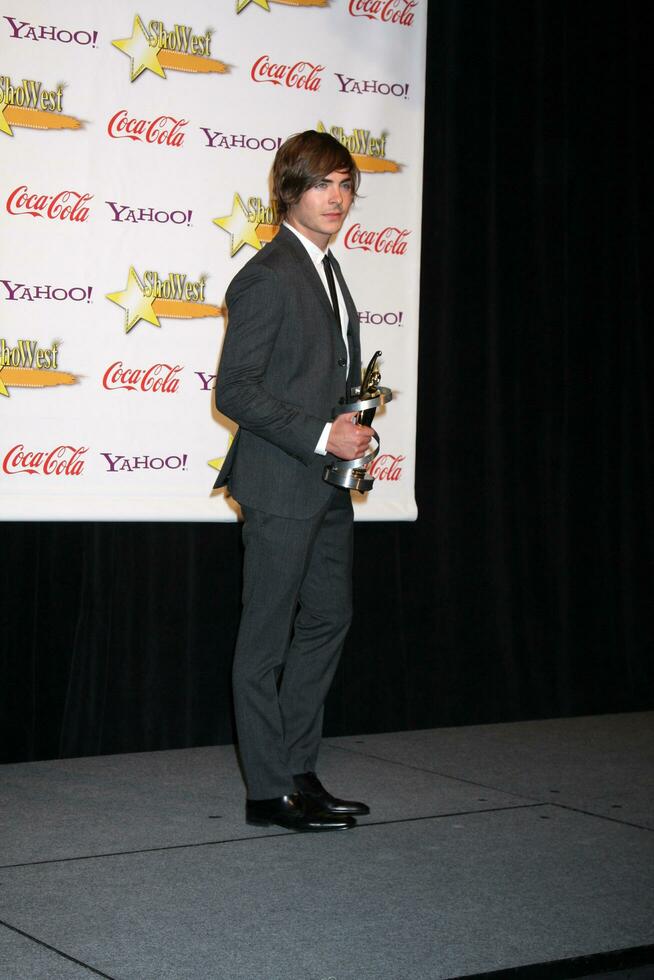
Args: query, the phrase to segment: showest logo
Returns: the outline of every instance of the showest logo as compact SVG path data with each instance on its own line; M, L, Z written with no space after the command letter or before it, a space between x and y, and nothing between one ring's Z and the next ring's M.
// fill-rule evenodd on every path
M31 128L43 130L79 129L82 125L79 119L62 114L63 84L54 89L45 88L41 82L33 79L23 79L21 84L13 83L9 76L3 74L0 78L0 132L13 137L12 126Z
M0 76L0 101L6 105L51 112L61 112L63 89L61 85L55 90L44 89L41 82L24 78L21 85L12 85L10 76Z
M77 384L78 378L70 373L58 369L60 341L54 341L49 347L42 347L37 340L20 339L11 347L4 338L0 338L0 396L9 397L9 387L18 387L33 389Z
M162 78L166 78L166 69L194 74L225 73L229 71L228 65L210 57L212 37L212 30L208 29L200 34L194 33L192 26L177 23L169 30L161 20L151 20L146 28L138 14L134 17L131 36L113 40L111 44L130 59L130 78L133 83L144 71L148 71Z
M4 338L0 338L0 367L9 366L13 367L30 368L41 370L57 369L58 349L59 345L56 341L49 348L39 348L37 340L18 340L15 346L11 347L7 344Z

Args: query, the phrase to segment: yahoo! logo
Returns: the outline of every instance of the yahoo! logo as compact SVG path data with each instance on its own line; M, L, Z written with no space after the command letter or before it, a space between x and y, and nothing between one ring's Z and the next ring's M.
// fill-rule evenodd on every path
M144 455L128 457L124 455L115 455L106 451L99 454L105 458L107 465L107 472L133 472L137 470L158 471L165 469L172 470L187 470L188 454L170 455L165 457Z
M409 95L409 83L402 83L398 82L392 83L358 79L335 72L335 76L339 84L339 94L377 94L386 96L391 95L398 98L408 99Z
M118 222L140 223L145 222L163 224L171 223L178 225L185 224L190 227L193 212L192 209L178 209L170 211L163 209L156 210L152 207L136 207L126 204L120 204L114 201L105 201L112 213L111 221Z
M200 380L201 390L204 391L215 389L216 377L217 377L216 373L208 373L200 371L195 371L194 373Z
M242 134L229 134L204 127L199 127L205 134L207 141L206 146L212 148L226 149L243 148L254 150L276 151L281 145L283 137L255 137Z
M8 279L0 279L0 285L4 288L5 294L3 298L7 301L26 301L31 302L42 299L60 301L71 300L75 302L91 302L93 287L89 286L84 287L80 286L66 287L46 285L30 285L14 282Z
M403 315L403 311L396 311L383 313L367 311L359 311L359 320L360 324L399 326L404 326Z
M67 44L73 42L79 45L96 47L98 39L98 31L77 30L73 32L56 26L34 25L27 21L20 21L5 15L4 19L8 22L11 32L10 39L28 39L34 41L49 40Z

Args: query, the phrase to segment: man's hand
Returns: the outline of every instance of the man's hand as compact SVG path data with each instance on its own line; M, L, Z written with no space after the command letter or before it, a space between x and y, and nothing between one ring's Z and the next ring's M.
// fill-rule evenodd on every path
M358 413L354 412L338 415L332 424L330 435L326 447L327 451L341 459L352 460L361 457L366 451L374 431L368 426L354 424Z

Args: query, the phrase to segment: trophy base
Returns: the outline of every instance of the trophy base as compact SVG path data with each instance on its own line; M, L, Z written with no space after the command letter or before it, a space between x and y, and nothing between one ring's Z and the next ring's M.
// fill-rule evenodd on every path
M374 478L368 475L364 468L358 468L352 469L340 468L337 464L332 464L325 467L323 473L323 480L330 484L344 489L357 491L361 493L365 493L371 489L374 482Z

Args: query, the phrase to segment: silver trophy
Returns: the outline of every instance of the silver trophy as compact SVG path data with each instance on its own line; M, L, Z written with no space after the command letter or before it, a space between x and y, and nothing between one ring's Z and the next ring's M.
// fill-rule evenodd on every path
M333 409L333 415L357 412L356 424L370 426L377 408L393 400L391 389L379 386L381 375L376 364L382 352L376 351L365 370L361 386L352 388L350 393L351 401ZM374 478L367 473L368 468L379 453L380 445L379 437L373 428L373 442L364 455L354 460L337 460L325 466L322 479L333 485L363 493L373 488Z

